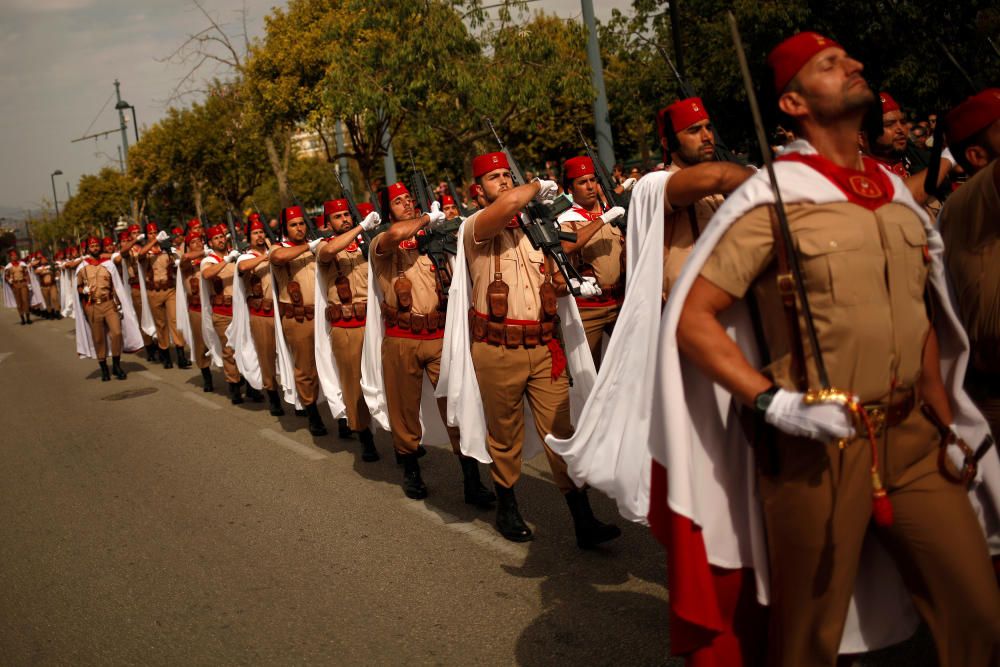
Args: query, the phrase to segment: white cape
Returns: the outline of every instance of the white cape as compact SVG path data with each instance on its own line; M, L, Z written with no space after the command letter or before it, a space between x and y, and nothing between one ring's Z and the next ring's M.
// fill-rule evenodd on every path
M472 360L468 313L470 308L472 283L465 256L464 234L469 220L474 220L475 216L470 216L460 226L446 321L445 340L441 366L441 375L435 396L447 398L448 424L460 427L462 453L484 463L491 463L486 439L487 429L480 391ZM571 418L574 425L580 423L581 412L596 379L595 367L575 300L570 297L558 298L558 312L569 372L573 381L569 393ZM541 452L542 448L528 404L525 401L525 429L522 460L529 460Z
M201 323L203 339L211 364L217 367L223 367L223 353L221 341L214 327L212 319L212 309L207 282L201 273L206 266L219 263L220 259L213 255L208 255L200 263L201 272L199 274L199 286L201 305Z
M190 357L192 362L196 365L199 360L195 359L195 349L193 333L191 326L190 316L188 308L188 302L182 273L178 259L175 282L175 317L178 331L180 332L190 350Z
M29 277L30 299L30 306L34 308L40 308L44 309L45 305L44 299L42 295L40 284L33 268L32 269L29 264L27 272Z
M234 355L237 367L244 378L251 387L258 390L262 389L262 376L258 358L250 327L250 314L246 299L244 278L240 276L237 268L233 281L232 310L232 320L225 332L228 340L228 346L234 350ZM246 253L237 258L236 265L247 259L255 259L256 255Z
M297 411L304 408L299 398L295 387L294 366L294 359L285 339L280 311L278 295L278 283L275 278L273 265L269 263L269 269L271 273L271 281L274 298L274 311L277 367L276 372L282 391L283 400L294 406ZM324 398L322 383L318 390L316 402L318 405ZM286 240L276 244L282 247L293 247ZM315 311L314 318L320 314Z
M315 275L315 297L314 340L315 362L321 386L333 418L338 419L346 417L346 409L337 367L333 358L330 331L331 327L326 317L328 274L327 267L317 260Z
M774 202L766 172L759 172L728 198L702 234L671 293L660 324L653 406L660 407L653 418L649 440L652 457L667 468L670 509L700 525L709 563L724 568L752 567L756 575L758 601L768 603L769 589L765 538L755 482L753 454L743 435L731 397L679 354L675 333L685 298L709 255L730 225L753 208ZM855 591L840 648L841 652L860 652L896 643L911 635L918 622L900 576L876 539L870 535L866 540ZM940 341L942 374L955 408L955 421L965 441L978 444L988 431L985 421L961 387L968 358L968 343L949 300L941 260L943 249L941 238L900 179L890 174L895 191L893 200L914 210L924 224L933 261L929 271L929 284L936 301L936 330ZM845 202L845 194L805 164L779 161L776 165L784 202ZM989 536L996 536L1000 461L994 449L981 463L985 482L969 495ZM759 365L749 313L741 300L719 318L751 363ZM800 140L790 145L789 150L816 153L807 142Z
M75 317L75 310L74 306L76 299L74 298L75 288L73 281L73 271L61 264L59 271L60 313L65 317Z
M4 279L2 280L3 288L3 305L8 308L16 308L16 299L9 283ZM4 273L10 267L10 263L4 266Z
M157 337L157 333L154 319L150 307L146 285L143 257L137 257L137 267L138 281L140 292L141 315L140 320L141 329L146 335L155 340Z
M111 275L115 292L121 305L121 326L123 338L123 352L135 352L143 347L142 337L128 288L122 280L112 258L100 263ZM96 359L96 349L88 319L85 315L75 318L75 331L77 352L80 358L89 358ZM74 308L76 313L84 314L78 291L74 288ZM87 263L83 261L78 265L74 274L73 285L76 285L77 275ZM110 354L111 347L109 335L106 347Z
M384 338L384 327L381 311L381 302L385 299L381 287L374 274L373 263L368 261L368 277L369 293L362 356L361 388L372 419L372 424L386 431L391 431L386 400L382 360L382 346ZM422 431L421 443L425 445L444 445L450 443L447 431L440 415L435 398L435 391L425 373L421 390L420 422ZM445 379L443 356L438 385L438 391ZM447 351L447 330L443 350Z

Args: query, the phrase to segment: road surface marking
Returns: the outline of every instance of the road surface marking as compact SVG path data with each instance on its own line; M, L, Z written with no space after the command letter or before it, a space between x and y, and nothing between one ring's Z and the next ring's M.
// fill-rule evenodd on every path
M528 550L527 544L510 542L497 533L493 526L479 521L465 521L445 511L432 509L422 502L406 498L403 501L404 507L432 522L445 527L484 547L507 556L523 560L527 556Z
M186 391L182 392L182 396L199 404L210 409L219 410L222 408L212 401L197 394Z
M154 381L162 381L162 377L155 374L147 370L133 372L134 374L147 379Z
M270 429L261 429L259 432L262 437L309 460L322 460L328 458L328 455L317 448L302 444L290 438Z
M3 362L5 359L13 354L12 352L3 352L5 353L0 353L0 362Z

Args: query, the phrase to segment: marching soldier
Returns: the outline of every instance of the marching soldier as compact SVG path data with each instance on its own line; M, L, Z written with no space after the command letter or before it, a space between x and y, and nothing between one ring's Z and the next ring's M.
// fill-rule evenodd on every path
M324 202L324 216L335 235L319 247L316 259L324 266L327 284L320 284L321 289L325 288L327 299L325 318L330 327L329 337L347 417L338 420L338 433L341 438L349 438L356 431L363 446L362 460L370 463L379 459L370 428L371 417L361 389L361 361L367 312L368 290L368 263L356 240L362 230L372 228L378 223L378 215L367 217L356 226L352 219L346 198Z
M110 381L112 372L117 380L124 380L127 376L119 364L123 346L122 324L118 309L118 298L111 273L102 263L100 257L102 249L101 242L95 237L90 237L87 242L89 255L78 269L76 281L84 314L89 325L92 339L101 372L101 381ZM107 346L108 337L111 344L112 368L110 374L107 363L108 350ZM108 250L106 243L102 250Z
M384 337L382 343L382 363L387 407L395 452L402 461L404 469L403 491L411 499L427 498L428 491L421 475L418 450L423 432L420 421L420 408L424 375L435 388L440 376L445 320L445 304L431 259L417 250L416 236L425 227L432 229L446 220L436 201L430 210L416 218L413 200L405 185L396 182L385 189L383 211L388 209L393 225L374 240L370 260L383 297L380 307L384 323ZM462 468L465 502L481 507L489 507L496 497L481 484L477 460L462 455L459 429L447 426L449 440ZM447 425L447 399L439 398L437 402L442 419Z
M442 194L438 197L438 201L441 207L441 211L445 214L447 221L453 220L460 217L460 211L456 201L450 194Z
M290 353L294 367L294 384L299 403L303 406L308 420L308 430L314 436L324 436L328 432L322 420L317 403L319 384L314 355L315 279L316 261L314 251L325 239L307 240L307 227L302 207L294 206L282 210L282 231L286 240L271 250L270 261L277 285L279 325Z
M945 244L945 263L957 301L959 314L970 341L971 355L965 381L965 388L989 421L994 438L1000 438L1000 230L997 225L1000 215L1000 137L1000 89L991 88L967 99L945 117L948 144L958 162L971 178L949 197L940 215L939 225Z
M613 224L626 213L623 207L610 207L606 212L602 205L594 164L589 157L574 157L565 162L563 168L564 188L573 198L574 206L559 216L558 221L563 229L576 233L576 242L563 241L563 250L574 259L581 274L594 278L601 291L600 295L575 297L595 364L599 369L603 334L612 335L625 290L625 277L624 236Z
M176 351L178 367L182 369L190 368L191 364L186 358L185 341L178 329L176 315L176 273L177 269L173 255L162 250L160 243L170 238L166 231L161 231L149 237L149 242L139 250L138 257L143 266L147 299L156 329L158 352L164 369L173 368L170 349L172 343Z
M857 137L865 112L875 98L862 76L862 66L833 41L813 33L801 33L782 42L769 55L779 107L801 139L789 145L775 166L793 242L787 243L768 178L749 179L731 206L721 209L682 273L668 304L658 363L663 429L661 435L670 455L669 502L709 536L721 528L735 542L752 532L746 512L761 514L768 556L757 573L770 579L770 664L832 667L837 661L856 579L878 563L862 557L862 545L871 528L887 547L936 643L940 665L986 666L995 654L1000 633L1000 597L990 565L986 540L964 484L951 481L954 471L939 462L939 448L969 449L946 425L958 423L977 445L987 428L957 387L946 387L941 378L963 346L937 261L940 239L900 180L857 152ZM735 418L719 433L717 406L692 403L700 397L718 401L721 388L756 415L761 430L756 452L758 503L746 508L746 455ZM858 602L876 606L858 615L871 631L900 621L875 611L879 603L897 603L897 596L873 592ZM704 538L701 554L733 553L736 567L747 551ZM805 297L800 302L788 288L791 262L800 260ZM745 355L755 339L764 364L759 369ZM749 312L729 308L752 292ZM872 574L876 586L892 585L893 578ZM991 474L1000 474L994 451L990 460ZM734 330L734 342L719 319ZM991 502L977 491L976 502Z
M45 306L43 317L47 319L61 319L60 308L59 289L54 264L49 262L40 250L38 256L39 262L34 270L38 278Z
M872 156L893 173L905 179L915 171L911 158L907 155L908 139L908 132L905 122L905 117L898 102L887 92L882 91L879 95L882 111L882 134L875 139L870 145Z
M143 306L140 283L139 270L141 243L149 237L155 236L157 232L157 226L151 223L147 224L147 233L143 234L139 225L133 223L127 227L127 240L121 244L121 256L118 262L124 266L134 310L141 322L143 311ZM142 338L146 353L147 360L152 362L157 360L158 346L147 333L143 330Z
M32 324L30 313L30 294L28 284L28 265L20 260L17 250L12 248L8 253L10 260L4 269L4 278L10 286L14 294L21 325Z
M281 401L276 373L276 350L274 317L275 306L268 253L269 249L263 223L257 215L252 214L249 225L249 239L250 247L246 253L254 257L240 261L237 266L240 275L245 277L248 290L247 303L250 316L250 329L259 364L263 388L269 398L269 408L271 416L281 416L285 414Z
M200 287L201 263L206 254L203 237L199 231L194 230L189 232L185 238L185 247L187 251L181 256L180 269L187 307L187 314L191 336L191 352L193 361L199 369L203 380L203 392L214 392L214 384L211 372L211 362L202 330L202 308L211 304L201 304Z
M491 471L498 497L496 526L505 539L522 542L533 538L518 509L514 488L521 475L525 398L530 405L540 440L549 432L562 439L572 434L566 359L556 329L558 325L554 263L533 247L516 219L529 201L554 197L559 187L554 182L537 180L515 188L504 152L479 155L471 165L481 201L489 204L465 220L462 242L472 286L469 318L471 325L471 360L475 370L486 420L488 453L492 460ZM568 475L564 460L542 444L556 484L565 497L573 519L578 545L584 549L619 537L620 529L596 520L584 490L577 488Z

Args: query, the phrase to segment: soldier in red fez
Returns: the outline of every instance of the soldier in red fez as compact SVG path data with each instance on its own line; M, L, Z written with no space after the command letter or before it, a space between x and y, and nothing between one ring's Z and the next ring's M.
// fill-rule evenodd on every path
M362 460L371 462L379 459L370 428L370 414L361 389L361 362L368 301L368 263L357 242L362 229L370 229L378 224L378 215L372 213L357 225L350 214L347 198L324 202L324 217L335 235L318 247L317 258L321 268L319 285L326 293L325 319L328 326L323 329L328 337L337 375L346 417L338 418L338 436L348 440L356 431L363 446Z
M965 380L965 388L989 421L993 436L1000 436L1000 316L1000 231L1000 139L1000 88L989 88L969 98L948 113L945 119L948 144L957 161L971 177L948 198L938 220L945 247L945 264L958 304L958 311L970 340L971 356Z
M452 220L460 217L460 212L456 200L449 194L443 194L438 197L438 201L441 207L442 212L446 215L446 220Z
M294 384L296 395L308 418L309 432L316 437L328 434L317 404L319 384L314 352L315 338L314 333L316 274L316 250L326 239L320 238L308 241L304 211L296 205L282 210L282 230L285 240L270 251L270 262L277 285L272 287L277 295L279 322L275 322L281 329L294 364Z
M191 226L185 237L185 253L181 256L179 264L187 307L187 313L192 340L190 342L192 361L199 369L203 382L203 392L214 392L214 383L211 371L211 360L209 356L202 329L202 307L210 307L210 304L202 304L200 287L201 273L201 263L206 255L204 240L199 227Z
M105 260L101 259L103 253L114 250L113 239L107 238L102 241L93 236L87 239L88 255L76 274L76 288L79 293L83 312L76 317L85 317L90 329L92 341L101 372L101 381L109 381L112 373L118 380L124 380L127 376L120 364L120 358L124 344L121 315L119 314L118 297L111 272L104 264ZM107 360L108 353L107 344L109 338L112 358L112 369L108 369Z
M601 291L600 295L575 297L595 364L599 369L603 336L612 334L625 289L624 256L625 237L613 224L625 215L623 207L610 207L605 212L594 165L588 156L570 158L563 165L564 188L572 197L575 206L560 215L558 221L563 229L576 233L576 242L563 242L563 248L574 260L582 275L594 278ZM629 187L636 182L630 178Z
M403 491L408 498L421 499L429 495L418 463L420 442L423 434L420 417L421 398L425 374L432 386L437 387L440 375L446 312L446 303L430 259L418 251L416 236L443 223L445 219L438 202L433 203L430 210L417 217L413 200L405 185L396 182L383 191L393 226L374 239L370 259L383 301L380 306L384 327L381 352L385 398L395 451L404 468ZM463 470L465 503L488 508L495 498L481 483L477 461L462 455L459 429L448 426L448 438ZM439 397L438 405L442 420L447 424L447 405L445 399Z
M38 279L45 307L42 316L46 319L61 319L60 308L59 289L56 281L57 277L54 264L49 262L40 249L37 253L38 262L33 269Z
M32 324L30 313L30 293L28 283L29 279L28 274L30 268L27 263L22 262L15 248L11 248L8 252L9 261L3 271L4 279L10 286L14 294L21 325Z
M147 227L147 235L148 243L139 250L138 259L142 266L146 292L146 303L149 307L156 330L156 340L151 343L157 347L157 356L165 369L173 368L171 344L176 351L179 369L190 368L191 362L187 359L185 349L186 343L177 325L176 308L176 295L177 265L174 257L171 253L163 251L160 244L172 237L165 231L158 231L155 224L150 223Z
M139 321L142 322L144 307L140 285L139 264L142 260L139 254L144 242L149 241L157 235L157 226L152 223L147 224L147 233L142 233L140 226L134 223L127 227L128 240L122 243L119 256L115 258L115 263L124 267L124 276L129 287L134 310ZM158 361L159 346L145 331L141 331L142 339L146 352L147 361L154 362Z
M940 237L901 179L858 151L857 136L874 96L863 76L863 66L835 42L815 33L800 33L779 44L768 56L778 107L798 137L774 163L796 255L792 255L776 220L772 188L764 172L747 181L718 213L689 258L662 317L655 392L662 415L650 436L654 458L667 467L670 525L652 522L673 536L671 581L721 581L708 563L754 572L742 582L760 582L757 598L769 603L768 664L834 667L840 651L861 651L895 642L913 627L899 609L902 582L934 638L940 665L988 665L995 659L1000 633L1000 600L979 515L997 516L996 485L1000 462L994 450L975 467L967 456L989 429L961 387L955 371L964 367L968 348L942 277ZM673 609L700 610L703 618L684 617L689 626L718 629L720 598L680 599L671 592ZM788 265L799 260L810 314L789 291ZM757 422L755 448L749 449L733 407ZM842 394L838 401L813 400L822 385ZM810 320L815 328L816 350L805 335ZM820 381L819 356L823 357L827 379Z

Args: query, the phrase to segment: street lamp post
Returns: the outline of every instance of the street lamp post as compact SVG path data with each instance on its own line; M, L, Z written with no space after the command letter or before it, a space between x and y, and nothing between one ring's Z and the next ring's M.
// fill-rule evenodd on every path
M57 195L54 180L55 175L61 175L64 173L58 169L50 175L50 180L52 185L52 189L54 200L55 213L56 217L56 223L59 219L59 211L58 206Z

